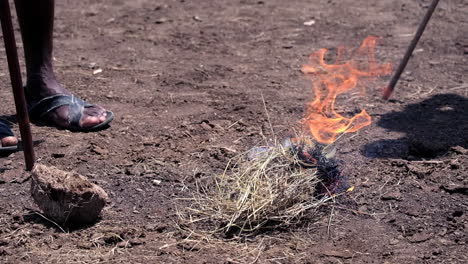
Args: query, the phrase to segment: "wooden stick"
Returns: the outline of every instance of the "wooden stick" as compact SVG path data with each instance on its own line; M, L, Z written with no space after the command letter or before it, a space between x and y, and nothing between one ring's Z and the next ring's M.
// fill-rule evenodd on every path
M404 56L398 67L389 84L384 91L383 99L388 100L394 89L409 60L427 25L439 1L440 0L433 0L427 11L416 32L409 46L408 47Z
M9 3L8 0L0 0L0 20L2 29L10 76L13 92L17 115L21 136L24 155L25 156L26 170L30 171L33 169L35 160L29 119L22 80L17 51L17 49L12 22Z

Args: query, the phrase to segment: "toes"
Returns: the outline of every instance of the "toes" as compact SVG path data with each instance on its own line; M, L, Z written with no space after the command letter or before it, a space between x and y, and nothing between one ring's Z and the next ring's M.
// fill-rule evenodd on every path
M102 115L106 113L106 110L103 108L99 106L95 106L91 107L85 108L84 113L86 115L92 116L96 116L97 117Z
M91 127L99 124L105 121L107 117L107 112L102 108L97 108L95 109L87 109L84 113L84 115L81 120L81 126L86 127Z
M101 114L99 118L100 122L104 122L106 120L107 116L107 112L103 112L105 113Z
M81 122L81 126L84 127L91 127L97 125L102 122L99 117L93 116L86 116L82 118Z
M8 136L10 137L5 137L0 140L1 146L4 147L14 146L17 145L18 142L16 137L12 136Z

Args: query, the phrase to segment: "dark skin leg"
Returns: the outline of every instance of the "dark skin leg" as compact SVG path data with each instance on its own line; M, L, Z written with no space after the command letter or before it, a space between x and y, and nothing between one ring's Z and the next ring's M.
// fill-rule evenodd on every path
M21 30L25 55L27 75L26 94L27 100L29 104L33 104L43 98L57 94L66 94L70 95L72 94L58 82L54 73L52 63L53 41L54 6L55 0L15 0L15 4ZM99 106L89 108L85 108L83 116L80 121L81 127L91 127L105 121L107 115L105 109ZM56 125L64 128L68 128L68 106L63 106L49 113L45 118L52 121Z

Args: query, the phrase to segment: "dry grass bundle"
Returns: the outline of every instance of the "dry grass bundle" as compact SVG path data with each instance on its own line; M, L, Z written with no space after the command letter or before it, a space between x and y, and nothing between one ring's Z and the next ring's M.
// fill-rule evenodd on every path
M223 174L215 176L214 184L202 186L198 181L197 190L191 200L191 204L184 218L186 224L192 224L199 221L209 221L218 227L213 233L246 233L269 227L275 227L289 225L301 219L304 213L315 209L328 200L333 199L329 196L317 196L317 186L320 182L317 168L312 166L304 166L304 162L300 160L291 148L278 145L261 148L256 148L231 160Z

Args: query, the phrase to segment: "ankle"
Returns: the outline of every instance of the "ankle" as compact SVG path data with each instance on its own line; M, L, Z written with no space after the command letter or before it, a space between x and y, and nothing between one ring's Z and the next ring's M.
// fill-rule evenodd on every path
M54 75L34 74L30 74L27 79L26 86L26 96L30 99L34 100L39 99L56 94L62 93L66 93L66 90L59 84Z

